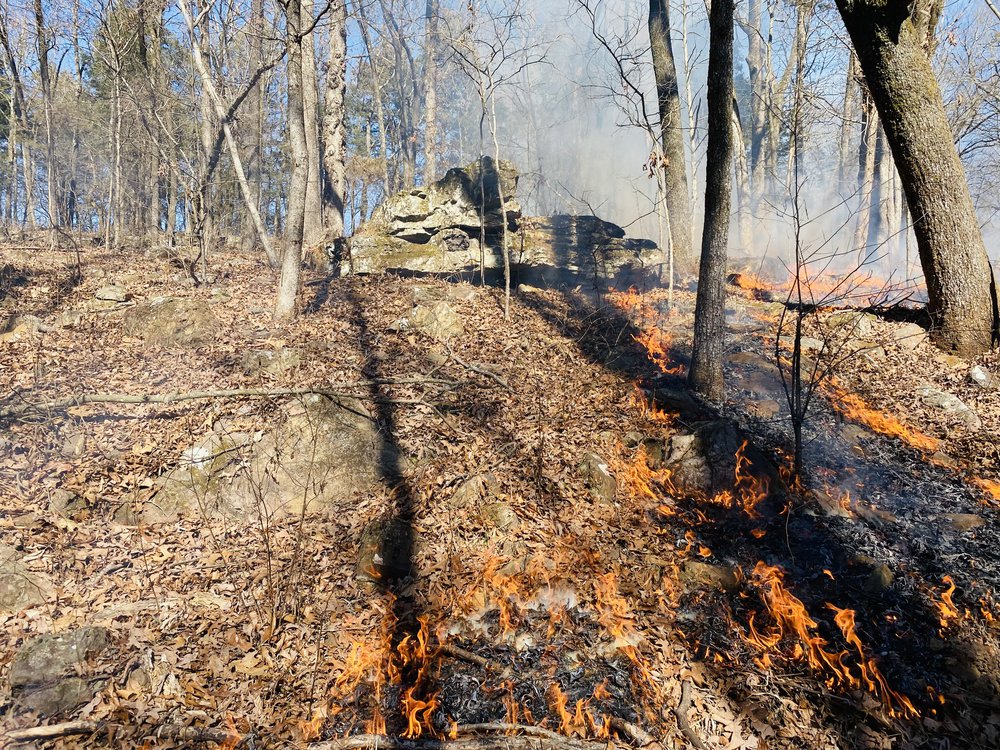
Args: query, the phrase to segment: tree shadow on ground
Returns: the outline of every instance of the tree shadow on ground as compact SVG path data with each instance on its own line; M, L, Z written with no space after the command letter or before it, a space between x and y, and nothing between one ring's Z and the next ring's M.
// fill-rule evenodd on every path
M736 439L749 441L747 472L770 484L768 493L752 513L693 493L664 491L665 512L649 509L651 527L670 528L709 551L704 561L720 570L741 571L744 579L727 591L695 584L682 595L680 605L690 619L685 626L689 650L730 690L730 696L749 710L781 711L781 700L755 689L753 662L768 655L749 644L753 629L768 636L792 625L775 616L775 586L767 582L759 565L781 567L780 589L794 597L815 621L802 631L813 643L785 634L772 651L768 673L785 700L803 695L826 716L835 717L833 725L847 747L871 747L872 735L887 737L897 732L907 736L961 742L963 747L995 747L994 729L984 720L999 709L995 676L997 652L987 646L982 627L943 628L940 604L941 574L950 565L930 548L902 558L894 547L896 529L875 519L829 516L787 487L778 451L789 452L788 440L764 443L713 407L690 396L681 379L661 376L649 364L644 350L630 341L636 331L625 315L614 309L596 309L569 293L561 304L536 294L520 299L566 338L573 339L587 359L641 385L657 407L677 413L677 423L691 430L722 423L728 452ZM834 654L843 668L840 677L828 670L803 670L803 661L792 656L792 649L817 649ZM829 605L854 612L863 653L841 633ZM888 724L868 691L857 686L874 666L885 675L886 683L873 688L880 702L898 715ZM910 698L927 723L909 714L892 690ZM941 475L938 480L968 492L954 476Z

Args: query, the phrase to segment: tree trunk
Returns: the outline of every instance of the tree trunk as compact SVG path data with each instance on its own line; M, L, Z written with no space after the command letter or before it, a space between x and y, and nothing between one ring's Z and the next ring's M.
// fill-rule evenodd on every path
M287 45L289 143L292 163L292 172L288 187L288 206L285 227L285 239L278 293L274 314L275 318L281 320L289 319L295 316L300 279L308 164L303 96L303 57L301 31L301 17L299 0L286 0L285 10Z
M995 332L993 277L961 161L955 147L938 85L924 47L926 32L922 38L910 17L909 4L900 0L836 0L849 34L890 145L913 218L918 250L927 285L929 301L928 309L934 324L931 337L939 347L968 357L989 349Z
M319 108L318 77L315 47L315 35L309 32L302 41L303 57L303 105L309 173L307 183L303 237L303 241L306 246L313 246L321 242L323 237L323 220L322 157L319 134ZM313 0L301 0L302 28L307 29L313 24Z
M852 157L851 150L852 135L854 128L856 116L858 92L858 79L857 60L853 50L850 55L844 91L842 117L839 142L838 159L839 172L838 181L842 189L853 189L854 186L849 187L855 161Z
M859 143L858 166L858 197L855 230L852 248L859 256L859 262L863 262L868 238L874 180L875 162L875 153L878 130L878 117L869 94L865 90L863 94L862 111L862 135Z
M347 56L347 10L346 1L339 1L333 6L330 33L330 50L324 118L324 162L329 181L329 193L327 197L326 224L329 232L336 238L345 235L345 196L347 188L346 163L346 90Z
M749 177L749 168L743 130L737 103L735 98L732 103L732 120L734 147L734 159L736 183L738 194L738 205L737 216L740 240L740 251L746 255L753 255L753 217L752 198Z
M688 197L685 152L685 136L682 128L679 92L676 69L671 43L669 19L669 0L650 0L649 6L648 25L660 120L661 140L665 164L667 184L666 198L675 263L682 267L693 265L693 250L691 238L691 209Z
M42 95L46 150L47 202L48 224L54 231L59 225L59 209L57 197L52 103L53 95L49 63L49 42L44 20L42 0L34 0L34 10L39 68L38 72Z
M439 0L426 0L425 20L426 28L424 58L424 98L425 122L424 145L424 185L431 184L437 177L437 83L438 63L437 56L438 44Z
M733 32L734 0L713 0L709 16L710 36L707 89L708 107L708 138L706 172L705 216L695 314L692 359L688 380L691 388L710 400L720 401L724 398L723 353L725 326L725 280L730 209L731 173L733 154L732 105L734 94L733 71Z

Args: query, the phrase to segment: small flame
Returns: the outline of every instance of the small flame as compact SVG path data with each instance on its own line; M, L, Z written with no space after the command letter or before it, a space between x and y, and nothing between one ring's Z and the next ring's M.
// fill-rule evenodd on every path
M826 387L831 405L844 416L857 422L878 433L899 439L916 449L930 453L938 449L939 441L918 431L911 429L895 418L870 408L860 397L831 382Z
M986 492L989 497L987 504L1000 505L1000 482L994 480L982 478L973 478L973 482Z
M940 601L936 602L936 606L940 614L940 623L942 628L945 628L960 617L960 613L953 601L952 597L956 589L956 585L950 576L946 575L942 578L942 582L949 588L942 592Z
M757 505L769 496L769 480L765 477L761 478L750 473L751 463L745 453L748 446L748 441L744 440L736 453L735 477L739 504L749 518L754 519L759 517L756 511Z

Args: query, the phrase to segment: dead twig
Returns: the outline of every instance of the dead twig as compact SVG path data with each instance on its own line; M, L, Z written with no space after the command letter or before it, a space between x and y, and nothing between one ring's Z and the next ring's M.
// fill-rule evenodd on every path
M498 673L505 677L511 676L510 669L496 662L462 648L453 644L442 644L439 650L444 655L479 666L486 670Z
M476 373L493 380L507 390L513 390L511 386L501 377L495 373L479 365L467 363L457 355L449 348L448 350L450 358L460 365Z
M638 726L618 717L609 717L608 720L612 728L634 744L639 747L646 747L659 744L657 740L650 734Z
M679 728L690 744L698 750L710 750L700 737L693 729L690 724L687 715L691 702L691 684L690 680L684 680L682 683L680 700L674 712Z
M24 729L8 731L6 736L7 744L15 744L41 740L45 740L74 735L92 734L100 730L100 725L94 722L84 721L71 721L62 723L32 727Z

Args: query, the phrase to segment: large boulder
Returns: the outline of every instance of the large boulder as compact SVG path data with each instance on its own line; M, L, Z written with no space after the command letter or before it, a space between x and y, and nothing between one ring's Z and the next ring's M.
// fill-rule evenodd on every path
M383 443L376 424L363 403L354 399L334 402L320 395L309 395L286 406L279 425L260 436L218 429L185 451L178 465L158 481L158 493L142 508L141 517L146 523L169 522L185 515L253 519L262 511L270 516L340 507L356 494L370 487L393 462L392 447Z
M655 243L646 240L626 239L623 228L593 216L522 217L516 194L518 175L512 164L485 157L462 168L452 168L438 182L405 191L387 199L352 238L349 257L341 271L345 273L378 273L393 271L447 275L469 275L477 271L481 262L494 278L502 264L502 228L507 225L513 281L552 285L591 282L603 285L608 281L635 283L660 259Z

